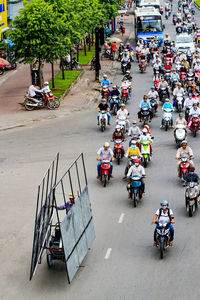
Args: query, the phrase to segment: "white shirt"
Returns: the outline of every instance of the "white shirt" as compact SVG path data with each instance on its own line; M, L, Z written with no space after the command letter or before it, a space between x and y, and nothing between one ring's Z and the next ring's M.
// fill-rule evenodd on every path
M195 102L193 98L192 99L188 98L185 100L184 106L185 104L185 107L192 107L194 102Z
M48 87L50 86L44 86L44 89L43 87L41 91L47 93L51 92L50 88Z
M178 87L176 87L173 92L173 95L176 96L183 96L184 94L184 90L181 86L180 90Z
M186 118L179 119L181 118L177 118L176 121L177 125L185 125L186 120L184 119Z
M161 214L160 217L158 221L160 221L164 223L164 222L169 223L170 221L169 215L171 216L173 215L173 211L170 209L169 208L169 213L168 215L168 209L165 214L162 208L161 210ZM160 210L158 209L155 214L158 216L159 216L159 214Z
M200 69L200 65L195 65L194 70L195 70L199 71Z
M155 91L154 92L150 90L148 94L150 99L151 98L157 99L156 98L158 97L158 93L159 92Z
M192 115L193 115L197 114L199 117L200 113L200 108L197 107L197 109L195 111L193 107L192 107L189 114Z
M101 156L100 157L101 160L106 159L111 160L113 155L113 152L111 148L108 148L108 150L105 150L104 147L102 147L98 150L97 154Z
M130 136L140 136L141 133L139 127L137 126L134 126L130 127L128 134Z
M158 57L157 59L155 56L152 62L153 66L155 64L158 59L159 63L161 63L161 59Z
M40 92L40 90L39 90L35 87L32 85L29 87L28 94L30 97L34 97L36 94L36 92Z
M142 45L138 45L137 47L136 45L136 52L142 52L140 51L144 48L143 47Z
M120 108L117 112L117 115L118 119L124 119L125 120L126 119L128 115L128 111L125 109L122 111Z
M143 168L140 164L137 168L134 164L133 166L131 166L129 170L127 175L128 177L131 176L131 177L135 175L135 176L139 176L140 177L145 176L145 172L144 167Z

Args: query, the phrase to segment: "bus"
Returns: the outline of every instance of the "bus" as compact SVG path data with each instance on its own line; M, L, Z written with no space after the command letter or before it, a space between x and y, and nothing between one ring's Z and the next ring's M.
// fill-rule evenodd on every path
M140 7L153 7L159 11L160 13L160 0L141 0L139 6Z
M157 34L160 43L163 43L163 35L164 25L162 25L162 20L161 15L158 11L158 10L153 7L149 7L145 8L146 7L140 7L142 8L137 8L135 11L135 35L136 41L140 38L141 38L145 41L150 42Z

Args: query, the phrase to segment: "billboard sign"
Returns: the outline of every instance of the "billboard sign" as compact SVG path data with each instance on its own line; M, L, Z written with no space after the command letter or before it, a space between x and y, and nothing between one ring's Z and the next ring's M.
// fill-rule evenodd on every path
M1 34L2 30L6 28L7 26L7 0L0 0L0 41L1 39Z

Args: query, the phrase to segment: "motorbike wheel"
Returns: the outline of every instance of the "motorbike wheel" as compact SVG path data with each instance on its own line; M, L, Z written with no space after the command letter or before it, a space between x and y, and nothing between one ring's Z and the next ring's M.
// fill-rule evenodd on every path
M121 98L122 103L126 104L125 103L125 97L123 95Z
M116 161L117 159L117 164L120 165L120 163L121 159L119 155L117 155Z
M166 122L165 127L165 131L169 130L168 129L168 124Z
M142 74L144 71L144 69L142 68L140 70Z
M145 169L147 166L147 159L145 157L144 160L143 165Z
M105 126L104 122L101 122L101 131L104 132L105 130Z
M48 109L53 110L59 107L60 105L60 101L58 100L53 99L55 100L51 100L47 102L47 105Z
M192 217L193 215L193 206L189 206L189 217Z
M116 103L113 108L113 111L114 115L118 115L117 114L118 109Z
M193 131L193 137L196 137L196 128L194 128Z
M164 242L161 242L160 245L160 258L163 259L164 255Z
M25 100L24 105L25 109L29 111L31 111L35 109L35 107L34 106L30 106L28 105L29 103L32 104L32 102L28 100Z
M46 259L47 257L47 264L49 268L52 268L53 265L52 258L51 254L47 254Z
M105 58L105 54L102 54L101 56L101 60L103 60Z
M102 181L103 187L106 187L107 183L107 175L103 175L102 177Z

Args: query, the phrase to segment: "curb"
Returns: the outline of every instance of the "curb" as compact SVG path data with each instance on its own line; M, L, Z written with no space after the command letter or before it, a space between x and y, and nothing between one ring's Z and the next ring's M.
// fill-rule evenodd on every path
M82 71L81 69L81 72L78 76L75 81L72 82L71 86L67 89L65 91L61 97L59 98L61 102L64 98L65 98L70 91L79 80L81 79L85 72L84 68Z
M195 7L199 10L200 10L200 7L194 2Z

